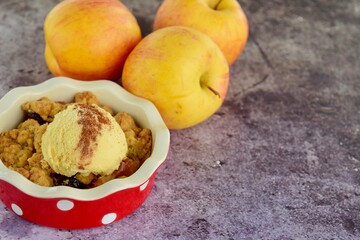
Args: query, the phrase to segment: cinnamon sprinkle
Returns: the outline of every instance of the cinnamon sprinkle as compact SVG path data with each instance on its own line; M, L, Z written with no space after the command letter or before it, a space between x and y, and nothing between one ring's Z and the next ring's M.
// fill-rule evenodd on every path
M93 156L93 151L97 144L96 139L101 133L101 131L104 125L111 125L110 121L95 105L76 104L76 109L78 109L78 113L79 117L78 123L82 126L79 143L78 143L77 147L80 151L81 155L81 163L79 167L81 169L83 169L92 162L89 157Z

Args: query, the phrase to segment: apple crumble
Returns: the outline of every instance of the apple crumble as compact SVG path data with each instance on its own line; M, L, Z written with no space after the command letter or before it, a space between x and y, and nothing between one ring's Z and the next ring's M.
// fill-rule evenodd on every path
M42 186L55 186L64 185L79 188L89 188L98 186L112 179L117 178L127 177L133 174L151 154L152 144L152 134L150 129L140 127L128 113L122 112L115 113L109 106L101 105L97 97L90 91L76 93L72 103L90 105L94 104L99 106L111 114L124 132L128 148L127 155L121 162L117 170L108 175L98 175L90 174L86 176L79 174L69 177L64 176L55 172L44 159L41 146L42 142L42 137L46 130L48 125L54 120L55 115L62 111L71 103L59 102L55 102L46 97L43 97L37 100L24 103L21 107L25 114L24 120L16 128L6 131L0 133L0 158L6 167L10 169L18 172L31 181Z

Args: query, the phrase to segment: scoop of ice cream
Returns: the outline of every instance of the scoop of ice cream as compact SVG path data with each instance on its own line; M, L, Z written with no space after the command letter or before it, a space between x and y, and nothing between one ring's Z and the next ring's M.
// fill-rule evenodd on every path
M111 174L114 170L118 169L120 163L126 155L127 151L127 145L125 135L120 126L110 114L96 105L71 104L64 110L55 115L54 121L50 123L42 137L42 150L44 158L55 172L69 177L79 173L86 176L91 173L104 175Z

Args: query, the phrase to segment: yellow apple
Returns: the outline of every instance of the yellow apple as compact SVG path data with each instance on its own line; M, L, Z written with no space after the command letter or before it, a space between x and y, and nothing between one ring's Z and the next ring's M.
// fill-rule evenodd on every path
M121 76L122 69L126 58L131 51L141 39L141 31L136 19L128 9L119 0L65 0L56 5L48 14L45 20L44 26L45 44L45 59L49 69L55 76L65 76L83 80L95 80L99 79L118 80Z
M123 87L133 94L150 100L158 109L168 128L173 129L180 129L193 126L205 120L215 113L222 104L227 93L229 78L229 66L223 54L217 45L206 35L197 30L191 28L179 26L174 26L161 29L153 32L144 38L134 49L128 57L125 63L122 76L122 83Z
M157 11L154 22L154 30L169 26L180 25L194 28L206 34L215 41L223 52L229 64L232 64L242 52L246 44L248 37L248 22L246 16L237 0L164 0Z

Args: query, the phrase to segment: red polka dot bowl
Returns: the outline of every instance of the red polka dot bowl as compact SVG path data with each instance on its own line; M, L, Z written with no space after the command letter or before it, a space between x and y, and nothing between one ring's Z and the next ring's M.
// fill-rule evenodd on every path
M109 105L115 112L124 111L132 115L141 126L151 129L153 140L152 154L134 174L127 178L115 179L92 189L78 189L66 186L44 187L35 184L18 173L6 168L0 160L0 198L4 205L16 214L31 222L50 227L68 229L79 229L97 227L109 224L127 216L139 208L149 195L153 187L156 173L161 164L165 161L168 152L170 141L170 134L159 113L152 103L144 99L134 96L112 81L103 80L87 82L61 77L55 77L37 85L16 88L8 92L0 101L0 131L12 129L23 120L23 113L20 107L22 103L45 96L55 101L71 101L75 93L81 91L92 91L99 99L102 104Z

